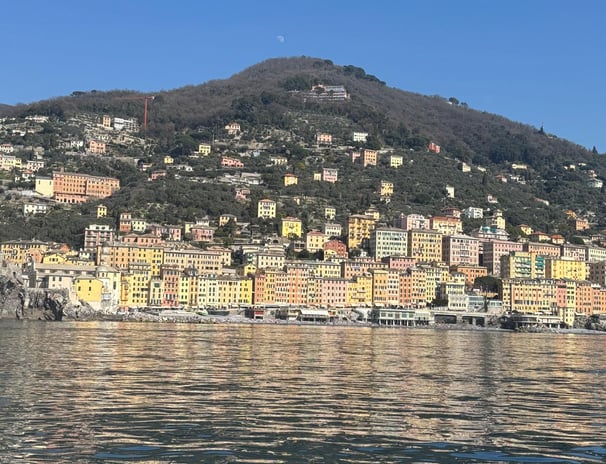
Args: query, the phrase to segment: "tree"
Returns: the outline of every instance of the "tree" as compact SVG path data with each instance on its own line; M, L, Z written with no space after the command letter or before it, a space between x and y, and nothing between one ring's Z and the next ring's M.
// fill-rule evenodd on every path
M484 277L479 277L475 279L473 287L482 290L486 292L498 293L501 280L495 277L491 276L482 276Z

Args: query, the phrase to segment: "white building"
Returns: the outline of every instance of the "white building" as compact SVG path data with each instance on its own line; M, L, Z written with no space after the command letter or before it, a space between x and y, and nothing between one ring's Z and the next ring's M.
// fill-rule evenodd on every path
M352 138L354 142L365 142L367 141L368 133L366 132L355 132L354 130Z

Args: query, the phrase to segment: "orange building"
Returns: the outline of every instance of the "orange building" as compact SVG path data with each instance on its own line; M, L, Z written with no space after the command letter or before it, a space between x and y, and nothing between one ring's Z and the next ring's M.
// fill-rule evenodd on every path
M64 203L82 203L92 199L102 199L110 196L116 191L120 189L120 183L118 179L114 178L93 176L85 174L61 172L53 172L53 183L54 197L56 201Z

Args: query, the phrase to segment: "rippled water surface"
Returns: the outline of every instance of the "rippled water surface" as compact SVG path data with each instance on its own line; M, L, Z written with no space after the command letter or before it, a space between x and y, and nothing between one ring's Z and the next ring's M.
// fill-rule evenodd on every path
M141 462L156 463L230 462L349 463L405 462L426 463L492 462L541 463L597 463L606 461L606 335L518 334L486 331L266 325L196 325L124 323L55 323L0 321L0 463L80 462L107 463Z

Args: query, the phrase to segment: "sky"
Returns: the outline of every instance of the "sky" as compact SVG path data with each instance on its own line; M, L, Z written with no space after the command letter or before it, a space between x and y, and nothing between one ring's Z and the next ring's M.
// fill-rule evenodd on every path
M528 124L591 149L595 145L600 153L606 153L606 134L603 114L606 107L606 35L602 32L606 21L606 2L602 0L377 0L368 3L357 0L292 1L108 0L99 3L76 0L6 0L2 5L0 93L0 104L27 103L69 94L74 91L127 89L151 93L226 78L270 57L307 56L333 60L334 64L360 66L392 87L423 94L454 97L474 108Z

